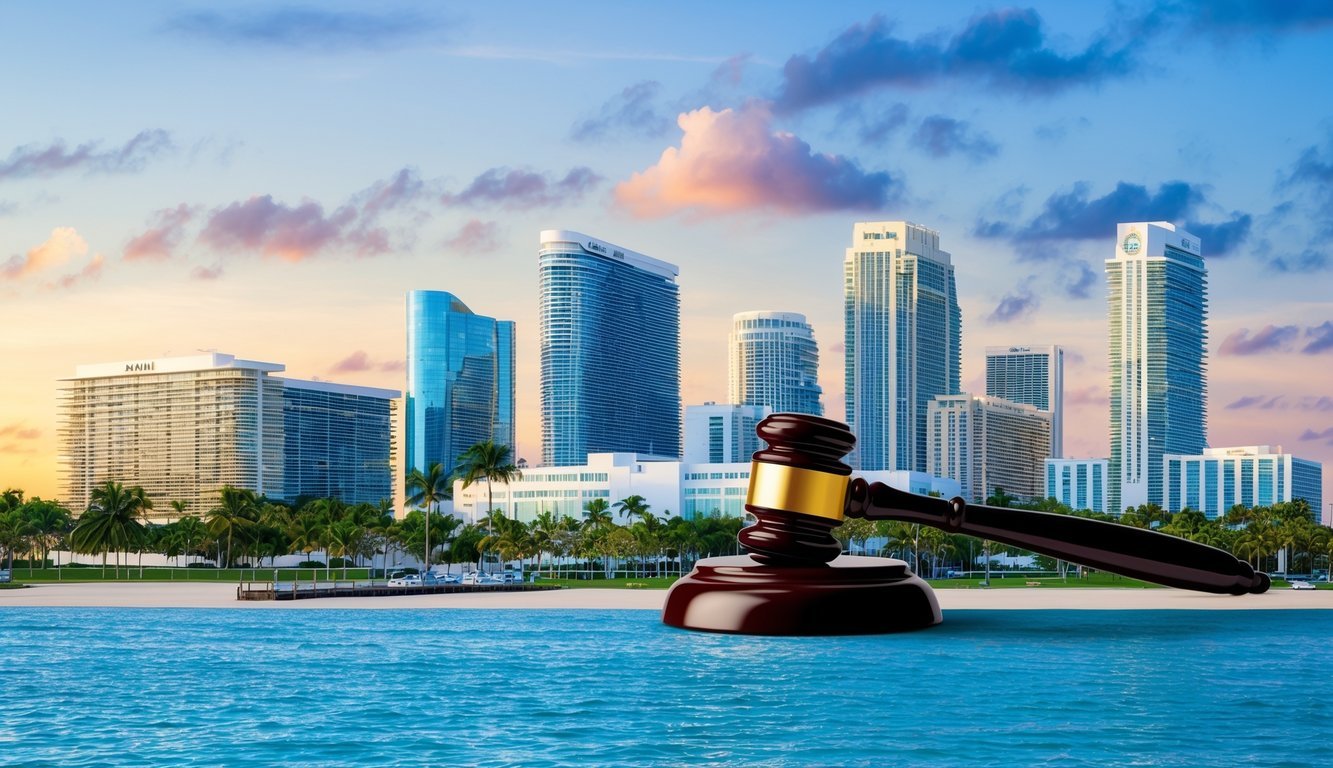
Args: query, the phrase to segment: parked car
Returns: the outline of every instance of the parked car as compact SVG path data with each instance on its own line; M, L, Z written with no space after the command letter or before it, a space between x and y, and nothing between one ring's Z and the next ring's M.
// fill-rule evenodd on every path
M1307 581L1291 581L1291 589L1306 590L1313 590L1317 588L1314 583Z
M446 584L457 584L461 582L462 578L461 574L445 573L440 574L436 574L437 583Z
M418 574L405 574L388 580L388 586L419 587L423 585L423 578Z

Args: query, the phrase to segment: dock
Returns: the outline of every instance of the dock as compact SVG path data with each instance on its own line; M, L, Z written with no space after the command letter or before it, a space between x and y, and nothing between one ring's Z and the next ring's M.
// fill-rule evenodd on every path
M450 584L436 584L413 586L389 586L386 582L364 581L336 581L289 582L262 581L240 582L237 586L237 601L271 601L347 597L368 597L437 594L455 594L546 591L560 589L561 586L524 582L478 585Z

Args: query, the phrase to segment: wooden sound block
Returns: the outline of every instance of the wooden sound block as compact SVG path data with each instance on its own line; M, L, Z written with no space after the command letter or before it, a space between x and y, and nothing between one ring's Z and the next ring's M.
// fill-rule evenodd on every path
M762 565L748 555L711 558L698 561L693 571L673 585L667 596L663 613L663 623L679 628L726 633L765 635L836 635L877 634L916 630L939 624L942 616L933 590L901 560L843 555L824 565L798 566Z

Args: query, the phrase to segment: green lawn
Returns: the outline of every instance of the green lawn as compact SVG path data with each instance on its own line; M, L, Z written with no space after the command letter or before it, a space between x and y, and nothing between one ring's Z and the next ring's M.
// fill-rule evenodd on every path
M130 581L168 582L173 581L227 582L252 581L273 581L275 572L273 568L243 569L184 568L144 568L142 578L138 568L133 566L127 568L122 564L118 580L113 566L107 567L104 577L101 567L34 568L30 575L27 568L17 566L12 572L12 580L17 583L57 582ZM327 573L324 569L285 569L278 569L278 581L344 580L349 579L364 580L368 578L368 568L348 568L345 577L342 569L336 567Z

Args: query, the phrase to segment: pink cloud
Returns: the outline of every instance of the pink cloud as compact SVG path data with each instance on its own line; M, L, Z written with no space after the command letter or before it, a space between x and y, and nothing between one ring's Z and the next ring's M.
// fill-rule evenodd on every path
M73 227L60 227L53 230L49 238L41 244L29 250L24 256L14 255L7 262L0 266L0 275L10 279L20 279L32 274L53 269L63 265L76 256L82 256L88 252L88 244Z
M219 279L224 272L220 264L211 267L197 266L192 270L191 275L192 279L209 281Z
M716 113L707 107L679 115L677 122L683 132L680 147L669 147L662 153L657 164L635 174L615 188L616 201L637 218L659 217L687 209L709 215L759 209L773 209L788 213L882 208L900 193L900 183L884 172L863 172L854 161L841 156L815 152L794 134L772 130L772 115L766 106L753 104L738 110L726 109Z
M445 205L454 206L466 205L501 206L508 209L522 210L577 201L602 181L602 177L586 167L574 167L562 178L557 180L536 172L503 168L488 169L457 194L444 194L440 199Z
M458 233L444 242L445 248L475 254L490 253L499 249L499 226L496 222L473 219L465 223Z
M374 367L365 351L357 350L331 367L330 371L336 373L343 373L360 372L370 370Z
M129 261L138 260L162 260L170 258L185 235L184 229L194 216L195 210L188 205L182 204L175 208L159 210L153 216L154 226L131 240L124 249L124 258Z
M102 273L105 261L102 253L95 253L90 261L79 272L62 277L55 285L60 288L69 288L79 283L99 279Z
M1064 399L1065 404L1070 406L1077 405L1096 405L1100 406L1109 404L1109 396L1104 386L1093 385L1084 388L1067 390Z
M402 360L395 360L393 361L387 361L379 365L379 370L386 372L400 372L406 370L406 361Z
M33 440L39 438L41 434L41 430L34 428L24 428L23 422L16 422L4 426L0 426L0 437L11 437L21 440Z

